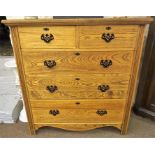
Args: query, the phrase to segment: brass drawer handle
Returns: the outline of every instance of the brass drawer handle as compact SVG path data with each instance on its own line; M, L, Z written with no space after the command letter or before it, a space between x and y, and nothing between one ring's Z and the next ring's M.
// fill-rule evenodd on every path
M107 33L103 33L101 38L107 42L109 42L115 38L114 34Z
M99 85L98 88L101 92L105 92L110 89L109 85Z
M100 65L104 67L105 68L107 68L112 65L112 60L101 60L100 63Z
M50 85L52 86L48 86L46 87L49 92L52 93L53 93L57 90L58 90L57 86L56 86Z
M54 36L51 34L42 34L41 36L41 40L42 40L47 43L48 43L53 40L54 40Z
M50 110L49 113L50 114L54 116L58 115L59 114L60 114L59 110Z
M96 113L97 114L101 116L105 115L106 113L107 115L107 111L105 110L97 110Z
M48 68L52 68L57 65L56 64L55 60L45 60L44 62L44 66L47 66Z

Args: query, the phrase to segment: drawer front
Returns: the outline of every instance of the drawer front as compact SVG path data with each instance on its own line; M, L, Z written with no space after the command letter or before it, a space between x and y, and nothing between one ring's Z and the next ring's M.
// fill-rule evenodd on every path
M114 109L124 109L124 108L126 104L126 99L109 99L99 100L101 99L83 100L78 99L76 100L30 100L31 107L34 109L38 108L42 109L46 108L47 109L52 108L61 109L97 109L95 108L102 109L104 106L104 108L109 109L113 108Z
M80 48L91 48L89 49L96 48L103 48L107 49L108 48L113 49L115 50L117 48L124 49L122 48L129 49L135 49L137 37L138 35L138 26L80 26L79 29L80 40L79 44Z
M57 26L53 27L48 27L49 31L48 29L47 31L45 27L20 27L18 28L19 36L20 40L21 48L30 48L34 49L43 48L75 48L75 27L71 26L63 26L65 27L60 26Z
M62 109L50 108L44 109L36 108L32 110L34 122L39 124L46 123L67 123L92 123L113 124L122 123L123 117L124 109L115 109L111 108L107 109L106 108L98 109Z
M23 61L26 74L50 74L54 72L61 71L70 71L99 73L97 72L104 73L128 73L130 72L132 57L133 52L131 51L121 51L123 52L118 51L114 52L115 51L103 52L94 52L86 51L80 52L76 52L48 51L43 51L39 50L39 51L34 52L29 52L23 51Z
M122 98L126 98L128 88L129 78L129 74L111 74L107 75L101 74L89 74L89 76L86 74L78 74L72 73L74 74L68 73L63 73L59 74L52 74L51 76L47 77L44 76L36 77L33 76L27 77L27 81L26 81L29 92L30 99L35 100L39 100L70 99L86 99L88 98L93 99L97 99Z

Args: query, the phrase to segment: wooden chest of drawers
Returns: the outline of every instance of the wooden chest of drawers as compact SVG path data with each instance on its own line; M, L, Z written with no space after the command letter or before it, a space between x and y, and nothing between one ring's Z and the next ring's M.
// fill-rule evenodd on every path
M122 134L126 134L127 130L132 102L134 96L142 49L145 25L151 22L152 18L131 18L129 19L125 18L117 19L69 19L63 20L59 19L51 20L7 20L2 22L10 26L13 41L14 51L16 57L22 89L30 127L32 135L39 127L47 126L56 127L69 130L78 131L87 130L107 126L112 126L120 129Z

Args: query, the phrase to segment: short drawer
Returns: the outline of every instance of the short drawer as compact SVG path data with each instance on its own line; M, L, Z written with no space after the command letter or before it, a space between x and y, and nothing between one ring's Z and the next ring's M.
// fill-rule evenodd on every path
M29 49L30 48L34 49L43 48L75 48L75 27L71 26L63 26L65 27L59 26L56 26L52 27L47 27L49 28L43 27L19 27L18 29L20 42L21 48Z
M138 26L123 26L120 25L116 26L80 26L79 29L79 37L80 35L79 42L79 47L82 48L88 48L90 49L95 48L93 49L101 48L106 50L108 49L112 49L114 50L119 48L120 49L130 49L134 50L136 46L136 44L138 33Z
M90 123L115 124L121 124L123 119L124 109L118 109L111 108L107 109L104 107L101 109L62 109L50 108L42 109L38 108L32 109L34 123L38 124L47 123L68 123L66 124L73 123Z
M78 52L64 51L54 51L40 50L36 51L32 51L34 52L22 50L24 67L25 68L26 74L35 74L36 77L38 73L39 74L49 74L58 72L63 71L68 71L96 73L130 73L132 57L133 51L110 51L106 52L96 51L82 51Z
M45 76L41 76L35 77L33 76L27 77L26 83L28 88L30 100L42 100L69 99L117 99L122 98L120 99L126 98L127 94L129 79L129 74L98 74L91 74L87 75L87 74L66 73L63 73L59 74L51 74L53 75L47 77Z

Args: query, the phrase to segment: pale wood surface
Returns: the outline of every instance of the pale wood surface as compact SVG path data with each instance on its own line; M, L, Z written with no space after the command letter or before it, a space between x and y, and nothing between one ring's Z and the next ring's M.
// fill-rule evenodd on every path
M63 73L60 74L51 74L50 76L46 77L40 76L42 77L35 77L27 78L27 86L29 91L30 99L38 100L59 99L85 99L89 98L93 99L98 98L126 98L127 90L128 90L129 74L117 74L119 75L113 74L105 74L107 75L99 74L89 74L89 76L87 76L87 74L66 73L66 75ZM108 85L109 85L110 89L106 92L102 92L98 90L98 86L103 84ZM55 85L59 89L55 91L56 92L50 93L46 88L46 87L51 85ZM80 80L76 80L76 78L80 78Z
M106 84L110 86L110 89L121 89L127 89L129 81L129 74L89 74L89 76L86 74L77 73L71 72L65 74L67 74L66 76L63 72L61 73L56 73L58 74L53 73L47 76L31 76L26 78L26 82L29 89L38 90L44 90L45 86L50 85L54 85L58 86L59 89L63 91L70 91L70 90L74 92L75 91L96 91L98 86L102 84Z
M141 59L143 46L144 38L144 34L145 28L144 26L140 26L139 31L139 37L137 43L137 49L135 53L134 52L134 56L132 64L131 73L132 73L131 75L129 87L127 102L125 109L124 117L124 121L123 121L121 133L124 134L128 133L127 132L130 116L131 111L132 103L134 99L136 91L136 88L138 81L137 81L139 70Z
M79 48L116 48L124 48L135 49L136 42L138 29L138 26L122 26L118 25L116 26L108 26L112 29L108 30L106 30L106 28L107 26L81 26L79 27L79 31L80 39ZM109 42L107 42L101 38L103 33L105 33L114 34L115 38Z
M106 126L114 126L121 130L124 135L127 131L130 115L132 102L135 93L138 73L142 49L144 29L145 25L151 22L152 18L117 18L115 19L87 19L51 20L15 20L3 21L5 24L10 25L13 38L14 50L16 56L22 89L30 126L31 132L33 135L37 129L43 126L47 126L58 127L64 129L76 131L83 131ZM41 34L46 32L42 29L50 25L49 32L54 34L55 39L48 44L44 42L40 39ZM101 39L101 35L104 33L114 33L116 38L108 43ZM56 66L50 69L44 66L44 61L50 59L56 61ZM107 68L103 68L100 64L100 60L107 59L112 60L112 65ZM107 92L101 92L97 86L101 84L108 84L110 88ZM58 89L53 93L48 92L46 88L48 85L57 85ZM60 114L56 116L49 114L49 110L59 110ZM107 114L102 116L95 113L98 110L107 110ZM109 25L112 29L108 30L105 28ZM75 55L78 51L81 55ZM75 78L81 78L78 80ZM76 104L78 102L81 104Z
M83 131L93 130L93 129L105 127L110 126L117 128L120 130L121 128L121 124L103 124L97 123L99 124L94 123L84 124L74 124L76 123L72 124L67 124L69 123L65 124L64 123L62 124L63 123L59 124L52 124L48 123L50 124L33 124L35 125L35 129L38 130L39 128L47 126L47 127L51 127L60 128L65 130L76 131L80 131L78 132Z
M39 124L45 123L45 124L49 123L53 124L58 123L56 124L63 123L72 123L76 124L81 123L87 124L91 123L114 124L120 124L122 123L123 113L124 112L123 109L113 109L113 108L106 110L105 106L104 108L102 109L107 111L107 114L101 116L95 113L99 109L88 109L57 109L59 110L59 114L55 116L54 116L50 114L49 113L50 110L56 110L54 109L36 109L32 109L35 123L41 123Z
M50 100L61 99L66 99L70 100L75 99L88 99L86 98L93 99L115 99L126 98L127 96L127 91L126 89L124 90L119 89L109 90L106 92L101 92L101 91L96 89L96 91L79 91L81 90L73 91L65 91L57 90L56 92L52 93L48 92L45 86L45 90L29 90L29 98L32 99L42 100L47 100L52 99Z
M20 41L21 48L55 48L59 47L60 48L75 48L75 27L69 26L71 27L56 26L58 27L48 27L49 29L49 31L45 31L43 28L45 27L20 27L18 28ZM47 43L40 39L42 34L51 34L54 36L54 40L50 41L52 42Z
M48 27L49 30L47 31L44 30L44 27L20 27L18 28L21 46L21 48L36 48L34 49L43 48L75 48L75 44L76 40L80 40L79 41L79 48L90 48L88 49L95 48L119 48L119 47L123 48L134 49L136 44L137 34L138 30L138 26L123 26L117 25L119 26L110 26L112 30L106 30L106 26L80 26L78 29L79 33L76 33L76 28L72 26L68 26L64 27L62 26L58 26ZM114 34L115 38L109 43L108 43L104 40L101 38L103 33L107 33ZM42 34L51 34L54 36L54 40L50 41L52 42L47 43L40 39ZM78 35L80 36L75 36Z
M125 25L129 25L148 24L152 22L154 20L150 17L146 17L142 18L93 18L75 19L56 19L34 20L4 20L1 22L9 26L46 26L59 25L57 26L64 25L97 25L120 25L118 24Z
M32 100L30 101L31 107L35 109L36 108L41 108L39 109L46 108L50 108L48 107L52 108L75 109L82 109L93 108L93 109L97 108L101 109L100 108L106 107L106 109L110 109L111 108L116 109L114 108L118 109L120 109L118 108L123 109L123 106L124 107L126 103L126 99L114 99L116 100L106 99L102 100L96 99L88 100L90 99L84 100L76 99L78 100ZM76 104L79 103L81 104Z
M21 53L19 39L18 35L18 31L16 27L15 28L11 28L11 32L13 44L13 50L16 60L18 71L19 78L20 80L20 84L22 92L24 102L27 114L28 121L31 133L31 134L35 134L35 130L33 122L33 118L32 113L31 106L29 102L27 90L25 80L25 75L23 66Z
M50 51L42 50L38 49L40 50L29 52L32 50L28 51L29 50L25 51L25 50L22 52L24 65L26 72L26 74L34 74L37 76L38 72L40 74L48 74L64 71L64 75L66 71L73 71L87 73L85 72L92 73L129 73L130 71L132 59L132 51L113 51L105 52L97 51L99 52L91 51L82 51L80 52L76 51L76 52L72 51L65 51L61 50L57 51ZM57 65L52 68L50 68L50 69L43 65L45 60L55 60L56 64ZM100 65L100 61L103 60L112 60L112 65L107 68L104 68L104 67ZM81 55L74 55L78 52Z

